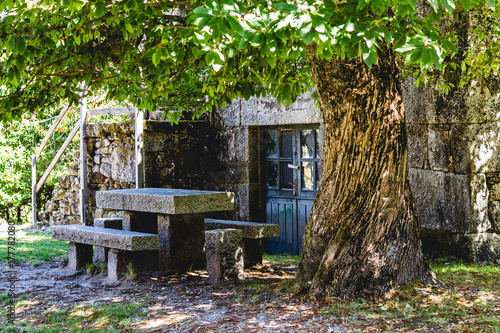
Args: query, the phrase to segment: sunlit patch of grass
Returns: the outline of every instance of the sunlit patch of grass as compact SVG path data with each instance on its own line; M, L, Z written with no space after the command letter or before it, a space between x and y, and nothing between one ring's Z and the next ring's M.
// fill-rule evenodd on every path
M263 254L263 263L268 265L270 264L284 266L298 266L300 260L300 256L298 255L289 255Z
M471 263L467 263L457 260L450 260L447 258L441 258L428 262L431 268L439 278L451 285L460 286L469 285L473 283L475 287L493 289L500 289L500 265L483 265Z
M21 229L16 230L14 250L15 248L15 256L11 256L15 259L15 263L28 263L36 266L44 262L55 260L62 260L64 256L67 256L68 247L67 243L58 240L52 239L51 232L38 231L30 232L25 232ZM8 259L8 247L9 241L7 232L0 232L0 262L6 262Z
M18 320L18 325L25 324L24 332L79 332L83 331L100 332L112 332L133 331L133 326L144 320L147 316L149 312L145 310L146 302L142 301L137 301L133 302L129 302L106 304L102 303L90 305L84 305L66 306L60 308L54 305L39 314L37 320L33 321L27 321L22 319Z

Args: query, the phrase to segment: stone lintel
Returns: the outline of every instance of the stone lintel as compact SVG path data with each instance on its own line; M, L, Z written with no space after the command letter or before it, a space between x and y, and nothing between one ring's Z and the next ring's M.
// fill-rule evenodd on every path
M100 208L154 213L161 214L191 214L220 211L234 210L234 194L229 192L172 189L158 188L142 188L140 189L98 191L96 193L96 205Z
M53 228L53 233L52 237L59 240L82 244L95 245L122 250L130 251L153 250L159 249L159 239L158 235L141 233L137 232L102 228L79 225L72 225L68 226L57 226Z
M231 228L238 229L242 230L242 237L245 238L258 239L279 237L280 233L280 229L279 225L275 224L270 224L250 222L238 221L225 220L211 219L205 219L205 226L206 230L223 229Z

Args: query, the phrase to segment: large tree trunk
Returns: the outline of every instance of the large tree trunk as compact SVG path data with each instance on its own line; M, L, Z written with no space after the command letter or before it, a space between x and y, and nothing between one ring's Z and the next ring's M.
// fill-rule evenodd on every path
M423 260L414 204L409 185L407 154L407 143L404 120L404 113L397 63L392 51L384 49L379 52L379 62L370 69L361 60L343 61L337 59L321 60L314 56L314 47L309 48L309 60L316 83L322 116L325 124L324 157L322 184L319 190L305 231L298 277L299 281L314 294L331 294L341 297L386 297L394 287L407 284L416 280L428 284L440 283Z

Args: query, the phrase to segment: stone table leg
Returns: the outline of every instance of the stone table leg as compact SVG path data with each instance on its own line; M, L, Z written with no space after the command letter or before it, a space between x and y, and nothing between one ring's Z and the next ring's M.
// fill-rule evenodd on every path
M205 227L203 214L193 214L171 215L158 214L158 232L160 244L159 259L159 265L161 270L183 270L193 268L203 268L206 264L204 249L205 241Z
M157 214L151 213L126 211L122 217L122 230L133 231L155 234L158 234ZM135 268L154 269L158 269L158 251L140 251L136 252L130 253L130 259Z
M128 211L123 214L122 219L122 228L123 230L140 232L156 234L158 233L157 224L157 219L156 214L151 213L137 212L132 212Z
M70 242L68 252L68 267L73 270L78 270L82 268L85 268L86 264L91 263L92 261L93 250L93 246L91 245Z
M244 264L245 268L249 268L257 264L262 264L262 257L264 250L264 241L261 239L257 239L243 238L243 242Z
M94 221L94 227L106 228L113 229L122 230L122 218L95 218ZM94 254L93 261L95 262L99 261L103 262L107 262L108 248L100 246L94 246Z
M115 249L109 249L108 256L108 280L113 281L119 280L122 277L126 267L127 261L125 252Z

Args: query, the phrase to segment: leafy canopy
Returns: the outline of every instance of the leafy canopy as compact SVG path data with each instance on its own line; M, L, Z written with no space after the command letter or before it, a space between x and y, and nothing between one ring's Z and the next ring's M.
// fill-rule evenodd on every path
M78 100L77 84L84 81L91 90L105 89L107 98L132 103L143 109L153 110L159 106L167 110L179 111L189 109L196 110L195 116L228 103L234 98L270 94L277 97L279 102L292 103L300 93L314 85L308 70L307 55L308 50L323 58L339 57L345 59L359 57L371 68L378 60L378 48L385 44L399 54L407 67L419 68L415 74L426 76L428 71L443 70L447 59L452 59L457 52L457 38L452 25L461 12L473 9L488 10L494 18L498 0L461 0L430 0L424 3L416 0L362 0L358 1L330 0L301 0L291 1L255 0L251 2L226 0L203 1L169 0L3 0L0 9L4 14L0 21L0 119L8 121L26 112L37 112L65 100L75 104ZM482 52L483 59L474 63L484 70L494 53Z

